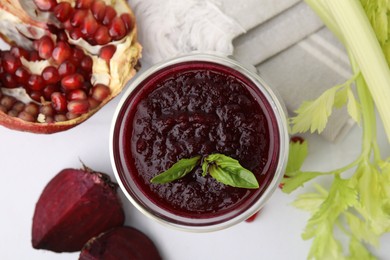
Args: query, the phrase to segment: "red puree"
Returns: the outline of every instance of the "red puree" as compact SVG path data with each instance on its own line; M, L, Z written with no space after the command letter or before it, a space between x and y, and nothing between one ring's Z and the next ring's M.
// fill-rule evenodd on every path
M224 66L206 62L192 62L177 65L171 68L164 69L162 73L151 76L142 83L135 92L135 100L125 122L124 154L128 154L127 164L135 181L148 198L160 207L175 214L187 217L205 218L222 214L238 208L244 203L251 203L255 196L261 194L272 179L276 165L279 142L275 119L270 106L256 86L243 75ZM167 184L151 184L149 179L169 168L180 159L200 155L205 156L213 153L221 153L235 158L246 168L254 173L260 185L259 189L252 190L227 186L216 181L209 175L202 177L201 166L197 167L184 178Z

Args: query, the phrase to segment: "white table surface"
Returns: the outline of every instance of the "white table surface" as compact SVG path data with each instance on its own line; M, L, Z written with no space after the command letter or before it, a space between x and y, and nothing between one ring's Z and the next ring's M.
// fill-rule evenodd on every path
M1 217L0 222L0 259L36 259L43 260L78 259L78 253L54 253L47 251L33 249L31 245L31 230L34 208L43 188L54 175L64 168L81 168L80 159L88 166L96 170L105 172L113 176L109 155L109 135L111 120L120 96L118 96L86 122L68 131L51 135L41 135L19 132L0 127L0 161L2 186L0 192ZM132 206L120 192L126 212L126 224L137 228L149 236L155 243L164 259L225 259L306 259L311 241L303 241L300 236L309 216L306 212L293 208L290 204L298 194L311 188L310 184L289 196L278 190L255 221L251 223L242 223L229 229L212 233L200 234L187 233L169 229L145 217ZM341 166L355 158L359 151L361 130L356 126L342 142L335 144L330 143L317 136L308 137L310 155L304 167L314 170L326 170ZM379 259L390 259L390 250L387 246L390 242L390 235L388 234L381 239L381 248L372 250ZM380 126L379 140L384 155L390 156L390 147ZM330 181L327 177L316 181L325 184Z

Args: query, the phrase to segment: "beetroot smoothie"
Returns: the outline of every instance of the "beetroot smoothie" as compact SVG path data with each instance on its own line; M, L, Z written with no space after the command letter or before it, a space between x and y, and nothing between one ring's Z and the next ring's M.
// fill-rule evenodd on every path
M131 178L142 194L156 206L172 214L186 218L211 218L226 214L237 215L243 206L250 207L265 190L272 180L278 163L279 147L279 134L275 117L270 104L255 84L244 75L231 68L216 63L201 61L193 61L178 64L165 68L142 81L126 100L118 117L123 119L120 142L122 165L126 170L127 178ZM209 175L203 177L200 165L183 178L166 184L151 184L150 179L171 167L174 163L183 158L190 158L198 155L205 156L214 153L221 153L238 160L241 165L254 173L260 185L259 189L234 188L218 182Z

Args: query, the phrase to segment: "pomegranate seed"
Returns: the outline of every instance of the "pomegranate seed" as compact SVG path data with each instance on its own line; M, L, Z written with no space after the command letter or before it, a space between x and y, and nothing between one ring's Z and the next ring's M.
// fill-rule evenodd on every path
M109 34L108 28L105 26L99 26L99 27L95 33L94 38L97 44L102 45L104 45L110 42L111 42L111 36Z
M46 86L45 86L43 90L43 96L45 100L51 100L51 95L55 92L59 92L60 90L60 89L59 85L55 85L51 84Z
M55 63L60 64L66 60L68 60L72 55L72 50L68 44L60 41L57 44L53 51L52 56L52 58L57 62Z
M93 36L94 32L95 33L99 26L98 23L92 14L89 12L87 16L84 19L84 21L82 25L81 31L84 35L89 36Z
M80 65L82 70L86 72L90 72L92 71L93 61L91 57L90 56L86 56L81 60Z
M72 60L74 63L75 64L79 64L85 56L84 52L80 49L78 48L74 48L73 51Z
M85 81L82 88L86 93L90 93L90 91L92 87L91 83L89 81Z
M25 111L23 111L19 113L18 118L19 118L25 121L32 122L36 121L35 117L27 112Z
M57 68L56 68L52 66L48 66L43 70L41 75L43 79L46 83L51 84L57 83L60 79L59 72L58 74Z
M106 6L104 16L102 23L104 25L109 25L114 18L115 16L116 18L117 14L115 10L112 6Z
M0 105L0 112L7 113L7 110L4 106Z
M90 109L94 109L98 107L100 104L100 102L96 100L91 97L89 97L88 100L90 108Z
M34 74L30 76L28 81L28 85L31 90L39 91L43 89L44 87L44 82L41 76L39 75L34 75Z
M16 98L15 98L11 96L4 95L1 99L0 101L0 105L6 108L6 110L7 110L11 109L16 102L17 102Z
M9 73L5 73L3 76L2 74L1 81L4 87L9 88L16 88L17 86L17 82L14 76L15 75L13 75Z
M67 119L70 120L74 119L80 116L80 115L75 114L73 113L67 112L66 115Z
M9 110L7 114L8 115L12 117L17 117L19 113L19 112L16 111L12 109L13 110Z
M30 76L30 73L23 67L19 67L15 72L15 78L18 83L22 83L26 84Z
M61 114L58 114L54 116L55 123L56 122L60 122L67 121L68 119L65 115Z
M76 72L76 66L70 61L64 61L63 64L62 62L58 68L58 72L60 76L61 77L62 77L73 74Z
M86 9L90 8L94 0L76 0L76 2L75 7L79 9Z
M40 107L40 113L46 116L46 117L51 116L55 115L54 114L54 110L52 106L47 104Z
M70 37L74 40L77 40L83 37L83 35L80 28L74 28L72 29L71 29L69 33Z
M67 108L69 112L76 115L80 115L85 113L88 112L89 108L89 104L88 100L73 100L68 103Z
M14 74L18 67L19 68L22 64L20 60L20 59L14 56L8 51L3 53L2 62L3 70L9 73Z
M115 17L109 27L109 33L111 37L115 40L119 40L123 38L126 34L127 33L125 25L123 21L120 17Z
M106 5L105 2L98 0L97 0L92 4L91 9L92 13L97 21L100 22L102 22L104 18Z
M53 117L51 116L46 116L44 120L45 120L45 123L54 123L55 121Z
M67 108L67 101L65 95L59 92L54 92L51 96L51 100L53 109L57 111L58 112L65 112Z
M64 22L69 19L73 10L73 9L70 3L66 2L62 2L58 4L53 10L55 16L60 22Z
M82 25L84 20L87 15L87 10L82 9L78 9L74 11L70 20L71 25L74 27L78 27Z
M57 1L55 0L33 0L36 6L37 6L39 10L44 11L52 11L57 4Z
M12 110L19 112L23 111L25 107L25 104L23 102L19 101L18 101L13 105Z
M99 57L106 60L108 63L114 54L116 50L116 46L112 45L109 45L102 47L99 54Z
M29 91L30 98L38 102L41 102L42 100L42 98L43 96L41 91Z
M87 100L87 95L85 91L81 89L78 89L70 91L67 95L67 99L70 100Z
M25 106L24 111L36 117L38 115L39 111L39 106L37 104L33 103L30 103Z
M62 41L66 42L68 41L68 37L66 33L64 32L66 31L60 31L57 35L59 41Z
M71 20L69 19L64 22L63 23L63 28L68 31L72 29L73 28L71 24Z
M49 36L44 36L39 40L38 51L39 57L43 59L49 59L52 55L53 50L54 48L54 44L52 40Z
M31 51L29 55L29 61L38 61L40 60L39 55L37 51Z
M68 91L81 88L82 87L84 82L84 77L80 74L77 73L63 77L61 81L61 86L67 91Z
M120 15L120 17L124 23L127 31L127 33L131 31L133 29L134 25L134 23L130 15L131 14L125 13L124 13Z
M14 57L19 58L23 57L27 59L29 58L29 52L24 49L20 47L14 46L12 46L10 50L10 52Z
M110 90L108 86L101 84L96 84L92 89L92 93L91 97L100 102L106 99L110 94Z

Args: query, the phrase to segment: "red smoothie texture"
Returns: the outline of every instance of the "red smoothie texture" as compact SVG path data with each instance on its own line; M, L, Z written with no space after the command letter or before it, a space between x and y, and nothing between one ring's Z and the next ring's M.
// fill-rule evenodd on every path
M232 69L225 66L207 62L189 62L166 68L163 72L149 77L134 91L131 107L126 116L123 143L126 164L136 184L150 200L160 207L176 215L194 218L207 218L233 211L239 208L244 204L249 205L262 193L272 180L278 160L279 145L278 132L272 108L258 88L248 78ZM209 175L203 177L200 164L183 178L167 184L151 184L150 179L170 168L174 163L183 158L190 158L198 155L205 156L214 153L221 153L238 160L241 165L254 173L260 185L259 189L234 188L218 182Z

